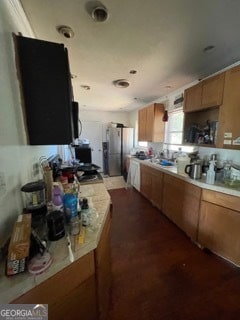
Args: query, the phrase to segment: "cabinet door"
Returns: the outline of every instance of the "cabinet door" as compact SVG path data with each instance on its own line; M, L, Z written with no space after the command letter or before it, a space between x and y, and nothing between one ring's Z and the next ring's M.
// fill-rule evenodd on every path
M217 148L223 148L240 149L240 145L235 145L231 142L240 136L240 127L239 123L240 115L240 65L229 70L225 74L225 83L224 90L223 103L219 111L219 124L218 129ZM229 139L224 138L224 133L230 133L233 137ZM227 144L230 142L231 144Z
M164 174L164 186L163 190L162 211L178 226L188 235L195 241L197 237L197 233L199 212L201 192L201 188L197 187L178 178L176 178L168 174Z
M138 139L139 141L158 142L163 142L164 138L164 123L162 119L164 112L164 106L165 105L156 103L151 105L140 110L139 109L138 116L138 124L139 128Z
M184 112L195 111L201 109L202 90L202 83L199 83L189 88L184 91Z
M144 108L138 111L138 140L141 141L146 141L146 126L147 116L147 112L146 108Z
M154 120L154 105L152 105L146 108L146 141L151 142L153 141L153 136Z
M144 165L141 165L140 184L140 191L144 196L150 200L151 199L152 181L151 173L151 169Z
M225 72L220 74L203 81L202 84L202 97L201 106L204 108L212 107L221 105L223 100L223 94L224 84Z
M97 290L98 304L99 319L104 320L102 319L107 319L107 315L109 310L110 297L111 281L111 258L110 239L111 219L110 210L106 219L106 220L97 249L95 251L96 275Z
M158 170L152 169L152 191L151 200L154 206L155 205L160 211L162 207L162 200L163 182L163 173Z
M26 123L27 127L28 139L29 144L34 145L47 145L68 144L73 141L73 136L72 93L70 76L67 51L63 44L59 44L20 36L16 36L17 67L19 72L20 86L22 90L23 106Z
M201 206L199 224L198 242L203 246L218 254L223 257L228 259L237 264L240 265L240 232L239 234L240 226L240 213L236 211L211 203L202 200Z
M163 116L164 114L165 108L163 104L157 104L159 103L155 104L154 105L154 115L153 130L153 134L152 141L155 142L163 142L164 140L164 136L165 122L162 121Z
M84 319L94 320L97 319L96 294L94 258L94 252L90 252L58 273L17 299L11 302L19 304L25 303L30 304L48 304L49 318L59 320L64 319L69 320L74 318L73 315L78 315Z

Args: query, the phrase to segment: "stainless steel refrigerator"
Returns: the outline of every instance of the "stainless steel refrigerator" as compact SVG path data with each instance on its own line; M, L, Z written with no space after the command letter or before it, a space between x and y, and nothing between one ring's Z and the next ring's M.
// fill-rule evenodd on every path
M126 172L126 158L130 153L132 147L133 149L133 136L134 128L107 128L107 143L108 153L107 151L108 157L108 172L109 176L115 176L124 175Z

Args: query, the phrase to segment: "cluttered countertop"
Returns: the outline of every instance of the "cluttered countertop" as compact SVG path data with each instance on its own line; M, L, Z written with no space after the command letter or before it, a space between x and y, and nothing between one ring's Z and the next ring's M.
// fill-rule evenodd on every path
M80 185L79 198L88 198L89 208L94 209L98 216L96 225L94 229L86 228L85 233L84 240L71 235L70 238L71 246L73 257L71 257L68 240L66 236L63 237L57 241L50 241L47 246L48 250L52 257L52 262L48 269L46 269L42 274L34 275L27 271L8 277L5 274L5 266L3 262L1 263L0 276L0 303L9 303L20 296L52 276L75 261L96 248L98 244L105 222L111 201L110 196L103 183L98 183L96 184Z
M161 165L159 161L157 161L154 159L140 159L134 156L130 156L130 159L142 164L156 169L163 172L171 175L195 185L201 187L201 188L215 191L235 196L240 197L240 187L238 188L229 186L225 184L221 181L215 181L214 184L209 184L206 182L207 178L206 175L201 175L201 178L195 179L189 177L189 175L184 172L179 173L177 167L178 166L174 163L170 164L172 165L165 164Z

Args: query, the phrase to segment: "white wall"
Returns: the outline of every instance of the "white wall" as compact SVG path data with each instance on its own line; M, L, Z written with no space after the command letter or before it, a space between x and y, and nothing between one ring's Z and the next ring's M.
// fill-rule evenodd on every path
M106 130L108 126L109 126L111 122L116 123L122 123L124 126L131 127L131 124L129 120L129 115L128 113L120 112L115 112L95 111L89 111L84 109L80 109L79 114L79 116L80 120L89 121L98 121L102 122L102 140L106 142Z
M23 203L23 195L20 190L21 186L28 182L38 179L42 176L33 176L32 164L38 162L40 156L47 156L57 153L57 146L45 146L47 147L30 146L26 145L26 137L23 122L20 100L19 86L16 75L15 60L12 33L22 32L23 36L32 36L29 28L13 8L18 5L18 1L0 0L0 70L0 142L0 236L0 248L11 233L13 224L18 214L22 213Z

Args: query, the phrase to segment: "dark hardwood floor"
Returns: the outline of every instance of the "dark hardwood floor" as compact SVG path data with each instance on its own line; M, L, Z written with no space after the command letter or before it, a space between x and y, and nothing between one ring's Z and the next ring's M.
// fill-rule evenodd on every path
M180 230L134 189L127 190L123 189L109 190L113 205L113 213L111 237L113 282L109 320L159 320L163 319L172 320L222 320L235 320L240 319L240 269L212 253L208 253L200 249Z

